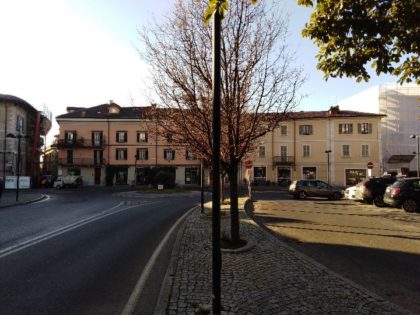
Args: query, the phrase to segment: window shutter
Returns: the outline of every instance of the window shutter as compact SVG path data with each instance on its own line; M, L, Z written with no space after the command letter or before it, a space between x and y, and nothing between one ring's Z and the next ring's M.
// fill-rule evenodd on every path
M148 151L146 148L145 153L145 160L148 160Z
M362 132L362 124L360 123L358 123L358 133L361 134Z
M299 134L303 134L303 125L300 125L299 128Z
M175 160L175 152L173 149L172 154L172 159Z
M116 142L119 142L119 132L116 132Z
M370 122L368 125L368 133L371 134L372 132L372 125Z
M349 133L353 133L353 124L349 124Z
M115 157L116 155L116 160L120 159L118 157L118 152L120 151L116 150L116 154Z
M124 142L127 142L128 135L126 131L124 134Z

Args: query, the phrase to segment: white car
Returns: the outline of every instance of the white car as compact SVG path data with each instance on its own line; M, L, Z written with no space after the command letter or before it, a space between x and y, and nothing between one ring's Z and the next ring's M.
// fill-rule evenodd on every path
M355 194L356 196L356 186L351 186L344 190L344 198L347 199L352 200L356 199Z

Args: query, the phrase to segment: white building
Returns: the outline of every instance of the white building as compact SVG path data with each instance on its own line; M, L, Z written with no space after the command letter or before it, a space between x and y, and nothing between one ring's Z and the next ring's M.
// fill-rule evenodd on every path
M371 88L344 100L339 103L340 108L350 110L384 114L386 117L382 120L381 133L383 170L380 172L389 172L393 171L404 173L409 170L413 172L417 170L417 162L416 158L417 146L417 140L409 137L412 135L420 135L420 86L415 84L410 84L402 85L394 83L388 83Z

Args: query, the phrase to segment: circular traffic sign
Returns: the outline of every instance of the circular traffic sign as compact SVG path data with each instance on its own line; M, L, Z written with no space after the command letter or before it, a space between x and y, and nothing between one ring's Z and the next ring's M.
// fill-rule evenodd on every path
M373 162L368 162L367 165L368 170L369 169L373 169L374 165Z
M251 160L246 160L245 163L245 167L248 169L252 168L253 164Z

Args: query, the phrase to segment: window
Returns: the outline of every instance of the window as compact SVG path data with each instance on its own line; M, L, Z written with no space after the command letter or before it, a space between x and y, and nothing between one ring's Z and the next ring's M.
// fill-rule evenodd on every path
M148 160L148 150L147 148L143 148L141 149L137 149L136 154L136 159L139 160Z
M259 146L259 158L264 158L265 156L265 146Z
M345 144L343 145L342 146L342 156L345 157L350 157L350 145Z
M288 132L288 130L287 125L281 125L280 128L280 135L283 136L287 136Z
M116 142L121 143L126 143L127 141L127 132L125 131L117 131L116 134Z
M310 155L310 145L303 145L302 150L303 153L302 154L303 157L309 157Z
M358 133L361 134L371 134L372 132L372 124L370 123L359 123L358 126Z
M312 125L300 125L299 128L299 134L302 135L311 135L313 134L313 130Z
M148 141L148 136L147 132L145 132L139 131L141 132L137 132L137 142L140 143L147 143Z
M280 152L281 162L287 162L287 146L280 146Z
M74 143L76 136L76 132L74 131L66 131L65 134L65 139L66 143Z
M316 167L303 167L302 170L303 179L316 179Z
M165 149L164 152L164 159L167 160L174 160L175 158L175 151L171 149Z
M73 164L73 150L67 150L67 157L66 155L67 164Z
M103 151L101 150L94 150L94 165L101 165L103 162Z
M362 152L362 157L368 157L369 155L369 145L364 144L361 146Z
M339 124L339 134L352 134L353 132L353 124L351 123L346 123L344 124Z
M186 151L186 160L197 160L197 158L191 151L187 150Z
M264 179L265 181L266 175L266 167L254 167L254 179L256 180L260 180Z
M92 134L92 145L95 146L101 146L102 144L103 134L102 136L102 131L93 131Z
M24 118L22 116L18 115L16 117L16 131L21 134L23 134L24 130Z
M193 184L198 185L200 181L200 179L199 168L185 168L185 184Z
M116 160L127 160L127 149L116 149Z

